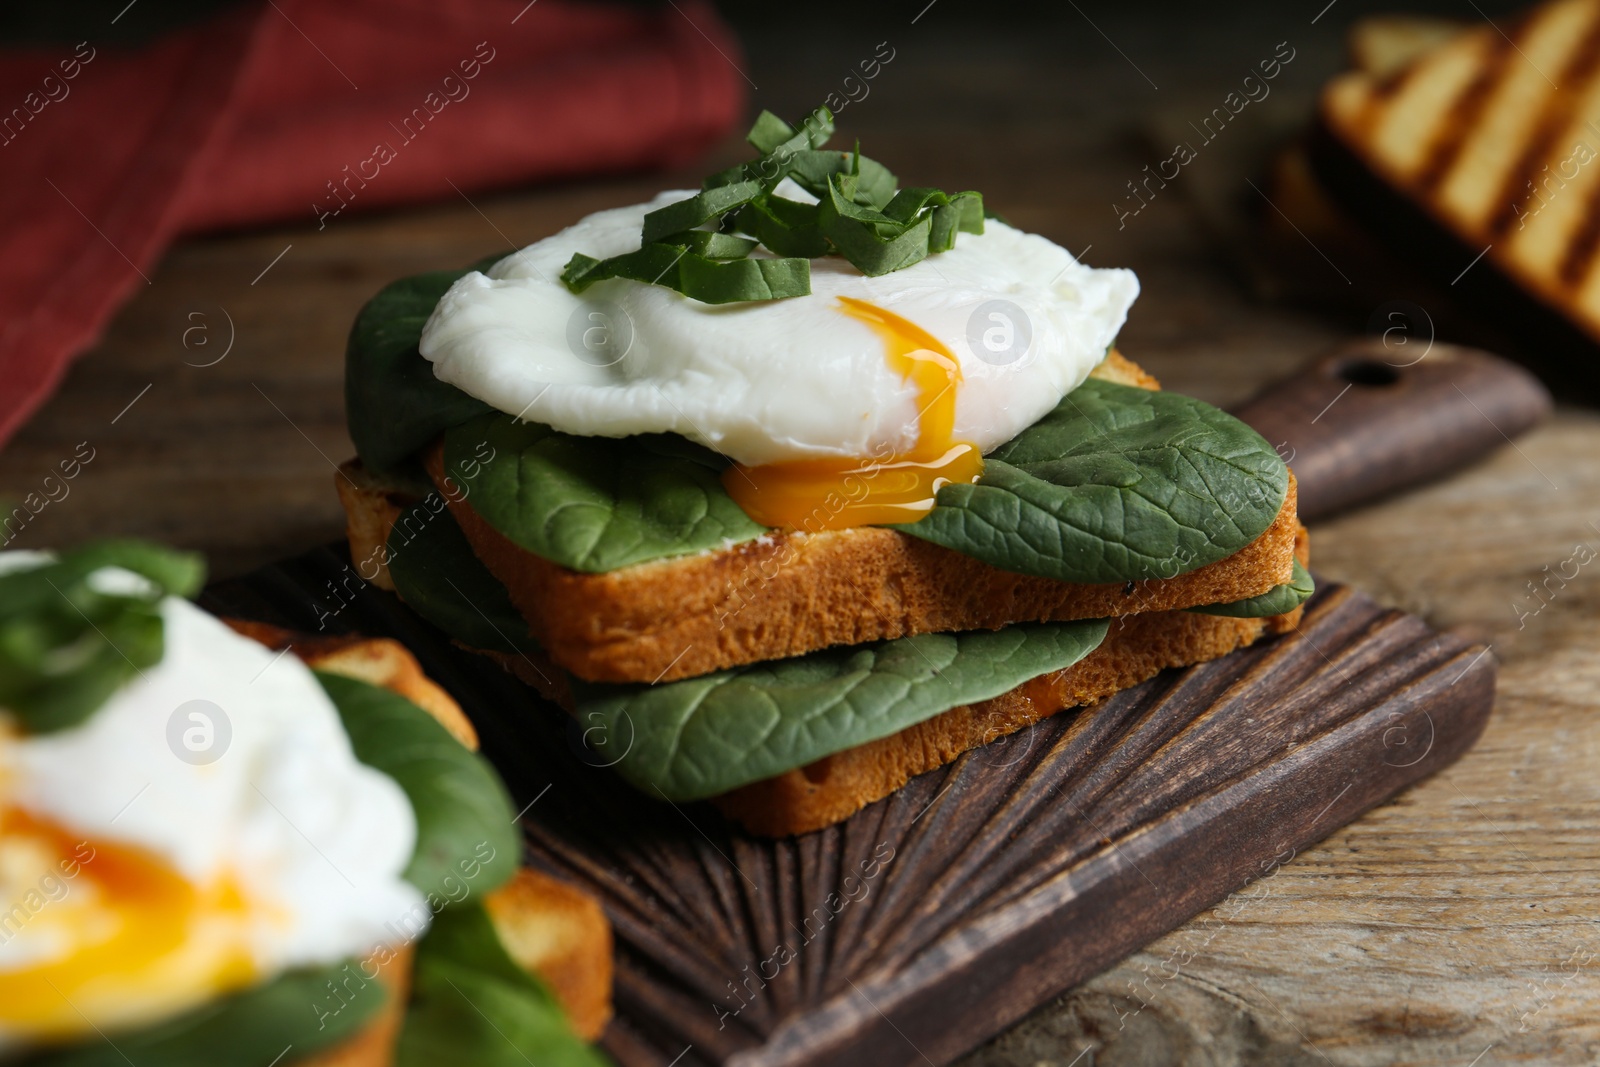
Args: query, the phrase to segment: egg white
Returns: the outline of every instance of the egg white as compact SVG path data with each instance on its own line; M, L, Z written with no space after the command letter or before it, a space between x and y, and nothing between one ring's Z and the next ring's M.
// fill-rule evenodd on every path
M881 455L885 448L908 452L917 438L917 390L888 367L882 341L869 326L841 312L838 296L856 297L905 318L940 340L961 363L954 437L991 451L1046 414L1102 360L1139 292L1132 271L1089 268L1055 243L990 218L982 235L959 233L955 248L888 275L870 279L839 256L811 260L811 295L789 299L711 306L663 287L615 278L574 296L558 279L575 251L601 258L637 249L644 213L693 194L671 190L644 204L600 212L499 262L487 273L472 272L458 280L440 301L424 328L420 347L438 378L507 413L578 435L619 436L650 432L675 432L751 466L803 458ZM1032 338L1021 357L999 362L969 343L969 325L985 302L1007 300L1026 315ZM606 329L615 362L608 365L575 340L588 328ZM793 199L810 199L788 182L778 190Z
M166 649L161 662L142 671L80 725L50 734L24 735L11 722L0 733L0 809L19 809L89 843L87 850L134 846L199 890L226 884L239 888L245 910L199 928L236 941L228 951L246 956L260 981L294 967L332 963L395 942L394 925L429 913L420 892L400 877L414 852L417 828L408 799L393 779L357 761L336 709L307 667L291 654L279 656L181 598L161 603ZM11 877L0 869L0 912L26 917L0 937L0 977L23 975L47 962L65 963L116 932L113 910L97 905L94 862L68 878L62 858L0 848L0 859L12 865ZM174 958L158 964L161 983L101 979L79 991L65 990L58 1020L29 1020L49 1034L83 1016L99 1027L152 1021L217 994L216 953L192 944ZM199 766L180 759L169 744L169 720L178 707L195 700L211 701L226 716L232 736L219 758ZM30 1026L7 1026L0 1010L0 1049L29 1037ZM102 571L91 579L101 586L143 582L127 572ZM0 552L0 571L43 561L38 556ZM21 895L39 886L65 886L57 900Z

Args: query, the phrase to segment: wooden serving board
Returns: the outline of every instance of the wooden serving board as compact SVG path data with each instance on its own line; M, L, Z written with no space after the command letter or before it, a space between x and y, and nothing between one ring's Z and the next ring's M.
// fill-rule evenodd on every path
M201 601L209 610L304 629L397 637L466 709L517 801L531 862L586 887L601 899L617 933L616 1010L603 1044L622 1065L933 1065L950 1061L1058 994L1153 940L1409 785L1451 763L1478 738L1491 707L1496 667L1486 651L1339 585L1325 585L1310 604L1299 631L1197 667L1167 673L1084 711L1065 712L925 775L842 824L798 839L771 842L734 831L707 805L673 806L644 798L597 762L583 743L583 727L483 658L455 647L391 596L358 581L341 550L323 549L210 588Z

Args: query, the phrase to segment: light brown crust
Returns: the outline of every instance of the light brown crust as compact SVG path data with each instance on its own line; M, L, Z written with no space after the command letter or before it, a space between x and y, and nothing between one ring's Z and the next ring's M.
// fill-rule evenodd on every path
M1113 348L1107 352L1106 358L1092 370L1090 376L1098 379L1150 390L1160 390L1160 383L1156 378L1138 364L1122 355L1119 350Z
M335 485L346 514L346 532L353 564L362 578L385 590L394 591L395 587L389 574L386 541L389 530L398 519L404 504L403 497L393 493L384 481L367 470L359 460L350 460L338 468Z
M955 708L890 736L834 755L712 799L721 812L755 834L777 837L806 833L842 820L904 785L910 778L949 763L963 753L1013 733L1060 711L1093 703L1169 669L1216 659L1266 636L1291 631L1299 624L1302 607L1283 615L1258 619L1239 619L1182 611L1155 612L1114 619L1104 643L1077 665L1036 678L991 700ZM1296 557L1309 564L1309 539L1303 527L1298 530Z
M869 527L819 533L781 532L723 550L594 574L575 572L528 553L495 530L472 509L465 493L443 493L474 551L504 586L549 658L565 670L592 681L651 682L682 679L741 664L798 655L824 647L900 637L918 633L1001 627L1016 622L1093 618L1232 601L1254 596L1288 579L1296 520L1296 488L1291 474L1290 490L1276 520L1255 542L1228 558L1173 578L1135 583L1081 584L1017 575L896 531ZM380 569L390 528L408 501L351 460L336 481L345 508L352 558L363 562L363 577ZM1092 376L1141 388L1159 389L1159 381L1113 349ZM436 484L445 484L441 451L436 445L425 458ZM383 567L373 584L393 588Z
M489 525L460 496L450 501L451 510L480 559L506 587L540 645L561 668L593 681L650 682L691 677L746 663L790 657L838 644L855 644L928 632L999 628L1017 622L1095 618L1243 600L1289 580L1296 528L1296 490L1291 477L1290 492L1276 520L1258 539L1230 557L1175 577L1135 583L1079 584L1015 574L897 531L873 526L820 533L781 532L720 551L600 574L582 574L550 563L520 548ZM428 466L437 470L437 451Z
M523 867L512 880L485 897L485 907L510 957L527 971L540 975L550 986L576 1032L587 1041L597 1039L611 1016L612 954L612 931L597 901L585 892L540 872Z
M1267 636L1289 632L1298 625L1302 608L1286 614L1258 619L1238 619L1179 610L1115 618L1103 644L1075 666L1038 677L990 700L953 709L887 737L834 754L805 766L713 798L710 803L754 834L775 837L802 834L836 823L904 785L910 778L954 760L957 756L1067 709L1090 704L1144 681L1166 668L1186 666L1218 658ZM533 664L525 657L482 651L524 682L571 712L573 700L561 674L536 652ZM1303 527L1298 531L1296 556L1307 563L1309 542Z

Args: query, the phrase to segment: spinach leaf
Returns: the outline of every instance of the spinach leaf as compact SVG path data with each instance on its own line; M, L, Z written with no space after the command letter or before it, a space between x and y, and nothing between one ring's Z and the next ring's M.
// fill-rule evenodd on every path
M121 541L91 544L39 565L0 573L0 707L14 714L25 729L39 734L73 726L87 718L138 672L159 662L164 654L164 630L159 604L166 595L189 597L198 591L205 575L203 558L141 542ZM90 576L108 566L130 571L148 582L144 589L113 587Z
M394 693L350 678L319 671L316 677L336 704L358 760L392 777L406 793L418 822L416 851L404 877L429 897L436 913L450 897L447 886L462 883L465 872L482 864L471 884L478 893L490 890L512 876L521 856L511 801L501 781L485 760L462 746L427 712Z
M678 802L705 798L806 765L825 756L892 734L952 708L997 696L1034 677L1072 665L1097 648L1108 630L1105 619L1056 624L1018 624L995 631L927 634L857 646L832 648L789 659L758 663L699 677L654 686L574 683L575 711L601 758L644 792Z
M346 986L345 966L355 969L353 964L287 973L262 986L219 1000L152 1027L96 1038L72 1047L41 1052L22 1060L24 1067L126 1067L130 1062L143 1067L212 1067L224 1063L241 1067L270 1067L292 1049L292 1063L355 1035L382 1007L387 997L384 988L375 981L351 988L346 1001L334 1001L328 984Z
M1052 412L986 457L984 474L976 484L944 486L927 518L896 528L1010 571L1066 581L1097 583L1164 578L1219 560L1245 547L1272 524L1288 492L1288 467L1260 435L1230 415L1190 397L1090 379L1063 399Z
M443 912L418 948L411 1001L396 1052L396 1067L436 1067L441 1064L472 1064L476 1067L605 1067L606 1059L575 1036L558 1004L540 982L517 966L507 954L482 906L476 904Z
M766 532L737 506L721 485L718 475L728 461L679 438L651 435L617 439L572 436L535 423L521 423L508 415L495 413L470 420L445 432L446 469L457 470L474 464L486 444L492 451L473 481L470 502L479 515L514 543L545 559L578 571L596 573L752 539Z
M1191 607L1187 610L1198 613L1240 618L1258 618L1284 614L1306 602L1315 592L1314 582L1309 572L1296 560L1293 564L1293 574L1290 582L1278 585L1267 591L1254 597L1235 602Z
M522 615L515 609L506 590L475 555L442 496L435 492L403 512L390 531L387 542L389 573L401 598L418 614L453 637L473 647L515 654L538 648Z
M385 287L362 308L351 331L346 350L345 394L348 428L358 454L370 470L391 476L411 474L406 461L449 427L487 411L489 406L435 377L432 365L419 354L418 345L424 324L450 285L470 271L485 269L502 257L496 256L463 270L430 272L401 279Z

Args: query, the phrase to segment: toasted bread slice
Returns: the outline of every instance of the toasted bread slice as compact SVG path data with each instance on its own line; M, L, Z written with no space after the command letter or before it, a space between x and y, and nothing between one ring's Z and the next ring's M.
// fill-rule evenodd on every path
M1384 74L1359 69L1334 78L1323 91L1319 115L1325 143L1318 153L1318 173L1333 193L1379 222L1386 205L1346 163L1341 151L1451 236L1459 246L1448 253L1458 270L1481 251L1489 267L1593 341L1600 340L1600 272L1595 269L1600 229L1600 0L1549 0L1504 27L1481 25L1455 33Z
M484 902L508 955L525 969L542 977L550 986L576 1032L587 1041L599 1037L611 1015L612 941L611 927L597 901L582 890L525 867L511 881L487 896Z
M1276 521L1256 541L1227 558L1169 579L1107 584L1069 583L1011 573L943 547L879 526L817 533L781 531L722 550L639 565L601 574L584 574L550 563L512 543L476 514L464 494L446 493L452 512L478 557L504 585L541 646L561 668L591 681L652 682L690 677L737 665L800 655L817 649L931 632L997 628L1014 623L1106 617L1246 599L1289 580L1297 528L1293 477ZM376 563L386 558L385 538L405 502L351 461L338 480L352 553L374 583L393 588ZM1159 382L1115 351L1095 370L1096 377L1153 390ZM442 451L435 446L426 459L434 479L443 484Z
M1351 65L1379 78L1390 75L1466 28L1468 24L1457 19L1410 15L1377 15L1358 20L1349 31L1347 42Z
M1239 619L1178 610L1152 612L1115 618L1102 645L1074 666L1042 675L990 700L953 709L887 737L836 754L712 799L721 812L755 834L776 837L802 834L839 822L904 785L910 778L950 762L967 751L1009 735L1060 711L1091 704L1139 683L1168 668L1183 667L1218 658L1267 636L1289 632L1298 625L1303 608L1282 615L1255 619ZM543 695L572 710L571 695L561 676L539 653L523 656L483 652ZM1294 554L1304 567L1309 565L1309 534L1298 526Z
M803 834L835 823L900 788L913 777L948 763L967 751L1012 734L1062 710L1089 705L1139 683L1168 668L1186 666L1222 657L1267 635L1286 632L1297 627L1303 609L1270 618L1238 619L1181 611L1152 612L1115 619L1103 644L1074 666L1040 676L990 700L956 708L882 739L829 756L810 765L737 789L712 801L722 812L754 833L772 837Z
M580 1037L592 1041L600 1034L611 1014L612 939L610 927L597 901L579 889L524 867L511 881L484 897L485 908L511 959L546 983ZM288 648L309 666L389 689L424 708L467 748L477 750L477 735L458 703L426 676L412 654L394 640L344 636L316 638L260 622L226 619L232 629L274 649ZM317 1055L293 1062L292 1067L391 1067L408 991L412 949L410 945L379 973L392 996L381 1015L349 1041Z
M451 500L449 506L480 559L507 588L535 638L557 665L588 681L665 682L753 662L790 657L838 644L856 644L922 633L997 628L1018 622L1098 618L1246 599L1289 580L1297 528L1293 481L1288 498L1271 528L1235 555L1170 579L1120 584L1077 584L1019 575L888 528L866 527L820 533L780 532L717 552L597 574L580 574L549 563L511 543L472 510L468 501Z
M339 466L335 483L346 517L346 534L353 563L363 578L375 586L392 592L396 589L388 571L387 536L402 511L417 499L413 494L368 471L360 459L352 459ZM1113 349L1091 374L1097 378L1139 388L1160 389L1159 381L1142 368Z
M1073 667L1045 674L988 701L953 709L880 740L837 753L802 768L755 783L713 799L714 805L755 834L778 837L805 833L837 822L904 785L911 777L948 763L964 752L1010 734L1059 711L1090 704L1170 669L1215 659L1266 636L1288 632L1298 626L1302 608L1282 615L1256 619L1240 619L1176 610L1157 610L1117 617L1100 647ZM552 659L540 651L520 656L474 649L492 659L542 695L572 711L572 693ZM1309 567L1309 532L1293 519L1291 558ZM387 530L377 530L379 545L387 538Z

